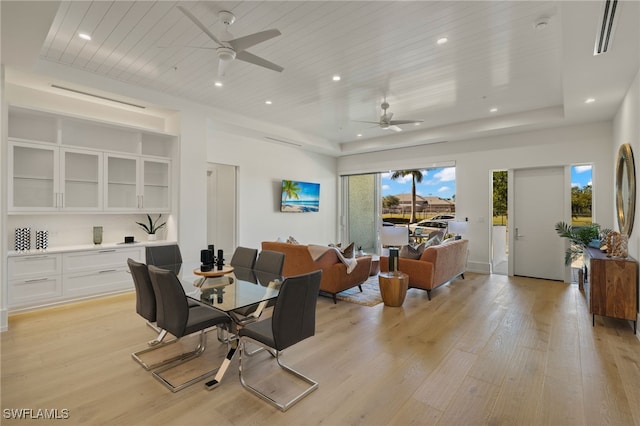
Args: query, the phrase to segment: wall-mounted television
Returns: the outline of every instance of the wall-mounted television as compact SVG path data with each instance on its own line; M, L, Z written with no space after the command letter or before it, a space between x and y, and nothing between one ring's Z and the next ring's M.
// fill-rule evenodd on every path
M305 182L289 180L283 180L281 187L281 212L291 212L295 213L310 212L319 212L319 206L320 184L316 183Z

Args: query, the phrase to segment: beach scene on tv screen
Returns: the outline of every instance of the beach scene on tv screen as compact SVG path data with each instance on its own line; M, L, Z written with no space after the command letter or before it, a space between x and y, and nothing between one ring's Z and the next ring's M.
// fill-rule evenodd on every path
M281 207L281 212L319 212L319 199L320 185L321 184L288 180L282 180Z

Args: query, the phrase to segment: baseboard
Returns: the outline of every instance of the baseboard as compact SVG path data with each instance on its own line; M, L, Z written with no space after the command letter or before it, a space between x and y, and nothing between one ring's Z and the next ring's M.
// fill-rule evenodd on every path
M4 332L8 330L8 313L7 309L3 309L1 310L0 311L0 332Z
M489 263L485 262L478 262L468 261L466 271L471 272L482 274L490 274L491 272L491 268Z

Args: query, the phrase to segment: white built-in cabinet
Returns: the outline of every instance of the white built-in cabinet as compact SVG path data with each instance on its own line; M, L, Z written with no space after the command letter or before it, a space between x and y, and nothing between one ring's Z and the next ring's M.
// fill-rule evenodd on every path
M172 135L61 115L19 107L11 106L9 110L9 123L8 212L13 213L50 212L132 212L167 213L171 212L172 188L171 156L175 147L176 137Z
M8 257L8 308L13 311L32 308L71 301L93 296L133 290L133 282L127 266L127 258L144 263L144 246L131 246L118 245L110 247L72 250L68 251L62 250L51 253L26 253L16 254Z

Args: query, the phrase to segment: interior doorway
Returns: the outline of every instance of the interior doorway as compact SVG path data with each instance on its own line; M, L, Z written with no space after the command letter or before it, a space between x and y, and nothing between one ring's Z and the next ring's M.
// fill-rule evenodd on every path
M509 253L508 234L508 174L507 170L496 170L492 172L492 216L491 239L491 272L495 274L508 275L508 259Z
M531 169L520 169L513 171L513 179L509 191L509 198L513 213L509 215L511 223L509 227L511 231L510 246L510 263L514 275L564 281L565 276L564 257L564 241L556 235L555 224L565 218L565 171L565 167L546 167Z
M237 219L238 215L237 206L237 167L235 166L213 163L208 163L207 172L207 243L215 245L216 250L221 249L230 254L226 256L230 260L230 255L235 249L237 245Z

